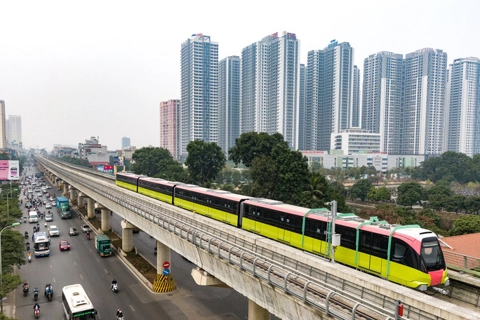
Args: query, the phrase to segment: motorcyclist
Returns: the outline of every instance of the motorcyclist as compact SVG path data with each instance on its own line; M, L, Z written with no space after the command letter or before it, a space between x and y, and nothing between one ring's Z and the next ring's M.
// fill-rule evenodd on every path
M88 230L86 233L86 238L89 239L90 239L90 233Z
M40 305L37 303L35 303L35 305L33 307L34 310L38 309L39 311L40 309Z
M25 238L28 238L29 234L28 236L28 231L26 231L24 232Z
M117 319L122 318L123 318L123 314L121 310L119 308L116 313Z
M113 279L111 285L111 290L115 284L116 286L117 284L118 283L116 279Z

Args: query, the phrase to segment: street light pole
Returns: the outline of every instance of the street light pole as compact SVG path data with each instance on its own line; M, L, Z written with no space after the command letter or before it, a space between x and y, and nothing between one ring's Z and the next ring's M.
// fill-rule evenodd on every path
M11 228L20 225L20 223L16 222L11 225L4 227L0 232L0 291L1 295L0 300L0 312L3 313L3 279L2 260L1 241L1 236L3 231L9 228Z

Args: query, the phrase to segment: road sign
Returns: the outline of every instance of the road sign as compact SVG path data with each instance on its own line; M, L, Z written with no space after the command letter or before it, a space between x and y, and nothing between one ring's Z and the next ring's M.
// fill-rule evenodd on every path
M170 267L170 263L167 261L166 260L163 264L163 266L166 270L167 269Z
M167 268L168 269L164 269L163 274L164 276L168 276L170 274L170 270Z

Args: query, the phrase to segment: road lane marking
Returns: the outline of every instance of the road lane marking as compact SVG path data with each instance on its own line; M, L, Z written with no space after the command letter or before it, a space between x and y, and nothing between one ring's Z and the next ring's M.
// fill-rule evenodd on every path
M83 278L81 274L80 273L80 277L83 281Z
M54 277L53 280L54 284L56 281Z
M74 264L77 265L75 261L74 260Z
M132 305L129 305L133 312L135 312L135 310Z
M108 272L105 268L104 270L107 275L108 273Z

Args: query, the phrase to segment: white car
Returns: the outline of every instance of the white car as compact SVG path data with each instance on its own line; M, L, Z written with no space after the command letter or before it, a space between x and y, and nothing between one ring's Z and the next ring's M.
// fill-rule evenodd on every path
M49 202L48 201L45 205L45 209L52 209L52 204Z
M54 236L60 236L60 234L59 230L56 225L52 225L50 226L49 227L49 236L53 237Z
M53 214L45 214L45 221L49 222L53 221Z

